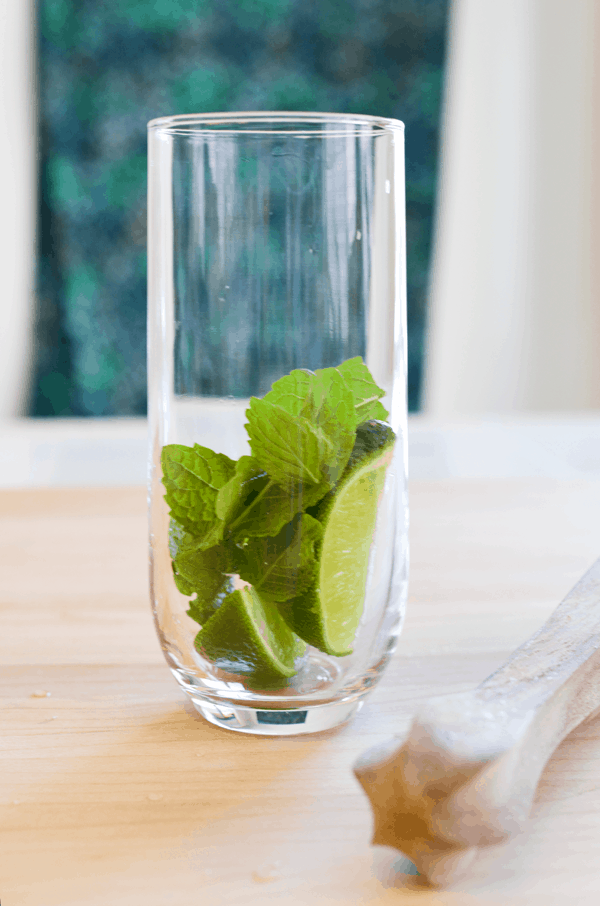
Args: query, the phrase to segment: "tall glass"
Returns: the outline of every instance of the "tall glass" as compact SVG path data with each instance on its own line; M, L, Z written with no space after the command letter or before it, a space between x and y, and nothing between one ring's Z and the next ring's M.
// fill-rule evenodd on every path
M201 714L213 724L245 732L275 735L305 733L331 728L350 718L379 678L394 649L404 611L407 575L405 256L403 126L399 121L356 115L262 112L164 117L149 122L149 359L151 596L158 634L168 665Z

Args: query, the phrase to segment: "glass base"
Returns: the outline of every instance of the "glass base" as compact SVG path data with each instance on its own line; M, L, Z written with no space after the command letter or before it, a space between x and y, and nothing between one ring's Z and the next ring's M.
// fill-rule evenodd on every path
M297 735L318 732L334 728L350 720L362 708L363 700L359 699L343 702L335 702L304 708L285 710L275 709L263 710L243 705L224 703L217 703L196 695L189 695L196 709L206 720L215 725L239 732L258 735L279 736Z

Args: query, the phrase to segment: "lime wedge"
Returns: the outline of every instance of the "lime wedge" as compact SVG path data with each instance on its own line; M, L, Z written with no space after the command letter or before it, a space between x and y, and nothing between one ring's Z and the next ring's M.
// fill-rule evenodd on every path
M279 605L280 612L292 630L311 645L331 655L344 656L351 653L354 639L363 610L370 550L375 528L379 501L384 487L386 471L392 456L392 445L363 459L338 487L327 509L321 517L324 525L323 541L321 550L318 583L315 590Z
M218 609L196 636L194 644L197 650L217 667L231 673L241 674L263 685L272 685L292 676L297 672L296 660L304 653L306 646L285 623L274 604L260 598L254 588L247 586L228 595Z

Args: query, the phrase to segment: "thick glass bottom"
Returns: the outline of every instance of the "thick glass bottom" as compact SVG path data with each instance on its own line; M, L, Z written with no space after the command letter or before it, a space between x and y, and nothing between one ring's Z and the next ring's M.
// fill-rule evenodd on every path
M362 707L363 699L341 702L332 702L324 704L286 710L274 709L263 710L245 705L225 703L218 703L198 695L188 693L196 709L206 720L215 725L239 732L258 735L281 736L297 735L318 732L334 728L350 720Z

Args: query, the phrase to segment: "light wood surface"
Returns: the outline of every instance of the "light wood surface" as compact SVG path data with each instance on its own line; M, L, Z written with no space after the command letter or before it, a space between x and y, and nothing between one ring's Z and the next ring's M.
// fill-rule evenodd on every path
M355 720L344 728L310 737L267 739L237 735L208 725L192 712L163 661L149 616L144 489L5 491L0 494L0 699L0 899L3 906L135 906L161 904L417 904L421 906L597 904L600 898L600 721L584 723L562 743L543 775L532 817L523 834L478 856L467 878L446 892L420 889L394 851L369 845L372 829L370 806L350 766L365 749L404 731L423 700L439 693L467 691L482 680L540 625L600 552L600 482L530 480L421 482L411 486L412 568L408 618L399 648L383 679Z

